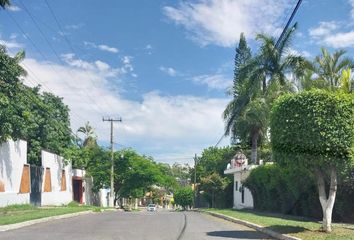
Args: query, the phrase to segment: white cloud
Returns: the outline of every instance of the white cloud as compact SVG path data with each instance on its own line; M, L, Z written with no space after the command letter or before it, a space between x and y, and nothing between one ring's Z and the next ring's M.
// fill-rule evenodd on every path
M69 53L67 54L62 54L61 56L64 61L72 67L90 71L94 71L98 74L105 77L109 78L110 77L116 77L127 72L126 70L126 66L124 63L122 67L112 68L109 64L99 60L93 61L95 62L90 62L80 59L76 58L74 54L73 53Z
M116 136L115 141L124 146L136 148L139 152L159 157L159 159L170 156L193 156L195 152L199 153L204 148L214 144L218 139L223 131L223 122L221 118L221 114L229 99L207 98L180 95L176 96L164 96L157 92L150 92L143 94L141 101L130 100L118 93L110 90L112 84L106 76L97 70L107 71L113 69L104 63L97 61L90 63L77 59L75 63L65 66L47 62L41 62L34 59L25 59L23 67L31 70L24 83L33 86L33 81L43 84L44 90L50 90L64 98L64 102L69 105L71 112L71 119L73 131L89 120L97 132L99 140L109 141L109 125L102 122L102 116L121 116L124 121L115 126ZM67 58L73 62L73 54ZM165 161L175 162L174 158ZM35 76L31 74L35 71ZM127 64L129 60L125 59Z
M190 37L202 45L215 44L227 47L233 46L239 39L240 33L244 32L247 37L252 37L257 33L264 32L270 34L276 34L280 33L280 28L281 20L286 10L293 6L286 0L280 0L278 1L268 0L198 0L193 2L189 0L181 2L178 7L166 6L163 9L165 15L177 24L183 26L188 32Z
M173 77L177 76L177 72L174 68L170 67L159 66L161 67L159 68L160 70L161 71L172 77Z
M15 41L15 38L11 38L11 40L9 41L1 39L0 40L0 45L4 45L5 46L9 49L14 49L23 48L24 46L22 44Z
M318 26L314 28L309 29L309 33L310 37L318 43L326 45L335 48L354 47L354 30L352 30L352 25L354 22L354 0L348 0L348 4L351 6L350 17L348 20L341 22L332 21L326 22L320 22ZM349 26L351 30L347 30Z
M351 12L351 18L354 19L354 0L349 0L348 2L351 6L352 7Z
M9 5L11 6L7 6L6 9L13 12L17 12L23 10L21 8L15 5Z
M310 52L303 50L304 51L299 51L295 49L291 48L290 48L288 52L290 54L304 57L306 58L310 58L312 56Z
M206 74L208 75L202 75L196 76L192 78L192 81L198 84L205 85L207 85L209 89L224 90L225 90L232 85L232 80L227 78L224 75L220 74L210 75Z
M132 61L133 57L131 56L125 55L127 56L125 56L121 58L121 62L123 63L123 67L121 67L121 71L124 73L133 72L134 70L134 66L133 68Z
M339 28L339 23L338 23L334 21L329 21L331 22L320 22L318 27L312 28L309 29L309 35L314 38L320 38L326 36L327 36L333 32L335 30Z
M111 47L107 45L101 44L102 45L98 45L98 49L100 49L100 50L109 52L114 53L118 53L118 49L113 47Z
M326 36L323 41L328 45L333 47L336 48L350 47L354 47L354 30L353 30L349 32L342 32L331 35Z
M98 49L104 51L113 53L117 53L120 51L117 48L113 47L103 44L98 44L98 45L92 42L90 42L84 41L84 45L89 47Z
M342 24L337 22L332 21L330 22L320 22L318 27L313 28L309 29L309 35L316 41L320 44L323 44L335 48L354 47L354 30L352 30L348 32L342 31L338 31L342 28Z
M85 24L83 23L78 23L80 24L76 24L66 25L65 28L69 30L77 30L85 26Z

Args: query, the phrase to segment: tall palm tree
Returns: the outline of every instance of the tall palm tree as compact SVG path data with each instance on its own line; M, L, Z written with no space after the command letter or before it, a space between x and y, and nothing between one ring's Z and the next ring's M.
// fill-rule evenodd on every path
M246 67L249 68L251 73L249 77L255 84L259 84L261 82L263 96L269 95L268 87L271 83L280 87L286 85L291 81L290 77L297 77L301 76L303 72L303 68L307 66L308 64L304 57L292 53L290 46L297 25L295 24L284 36L277 48L276 45L276 39L270 36L263 34L258 34L256 38L261 44L258 54L254 57L252 62Z
M0 7L4 9L5 9L6 6L10 6L10 0L0 0Z
M257 39L261 44L259 51L255 56L245 61L242 66L237 69L235 67L235 72L238 71L239 78L234 83L234 89L237 89L237 94L234 94L233 100L229 103L224 111L223 116L225 123L225 135L231 134L246 141L251 139L252 149L251 161L257 164L257 148L259 143L259 139L263 136L267 128L268 111L273 100L283 93L292 90L291 80L288 76L301 77L303 67L307 65L307 61L302 57L291 53L290 46L296 24L285 34L277 49L275 39L269 36L262 34L257 35Z
M83 143L83 147L93 147L97 145L97 140L96 133L95 135L94 129L90 124L88 121L85 125L86 126L81 127L76 131L84 134L85 136L84 142Z
M325 48L321 48L321 54L316 57L312 65L308 66L317 76L315 79L323 81L327 83L328 88L335 90L342 86L341 85L342 74L345 70L354 68L354 63L352 59L344 56L346 52L345 50L337 50L332 54Z
M264 98L256 98L253 100L251 100L239 117L237 119L235 126L235 130L240 135L242 139L246 139L247 141L251 143L251 159L253 163L257 164L257 157L258 153L257 148L259 144L259 140L265 136L267 130L268 122L268 105Z

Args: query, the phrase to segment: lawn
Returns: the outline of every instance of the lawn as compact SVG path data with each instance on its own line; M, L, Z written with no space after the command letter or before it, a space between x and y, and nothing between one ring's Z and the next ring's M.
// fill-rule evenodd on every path
M27 204L23 205L13 205L6 207L0 209L0 225L4 225L22 222L30 220L54 216L66 214L79 212L91 210L94 211L100 211L100 208L91 206L80 206L73 204L67 206L57 207L37 207Z
M323 240L354 240L354 224L335 224L333 228L333 232L329 234L319 231L321 224L317 222L311 221L305 218L276 214L272 214L253 211L245 211L225 209L208 209L204 211L208 211L222 214L257 224L265 227L280 233L286 234L300 238L306 240L312 240L316 239Z

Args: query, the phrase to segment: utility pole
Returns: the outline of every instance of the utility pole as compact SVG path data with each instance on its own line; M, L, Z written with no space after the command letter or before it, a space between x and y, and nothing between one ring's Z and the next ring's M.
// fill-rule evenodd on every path
M194 208L196 208L196 203L197 187L196 180L197 162L197 154L195 154L194 161Z
M109 200L109 205L110 207L114 207L114 150L113 131L113 123L116 122L122 122L122 120L121 118L117 119L111 118L103 118L104 123L106 121L110 122L111 126L110 130L110 134L111 152L111 188Z
M295 15L299 8L302 2L302 0L298 0L298 1L290 17L279 38L276 43L275 48L278 48L280 43L286 32Z

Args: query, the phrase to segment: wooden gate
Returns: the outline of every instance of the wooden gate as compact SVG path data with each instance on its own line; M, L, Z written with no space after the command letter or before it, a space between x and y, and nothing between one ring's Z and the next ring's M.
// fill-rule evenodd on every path
M30 169L31 186L30 199L30 203L33 205L37 206L41 206L41 199L42 189L43 175L43 171L44 171L43 167L32 165L31 164Z

